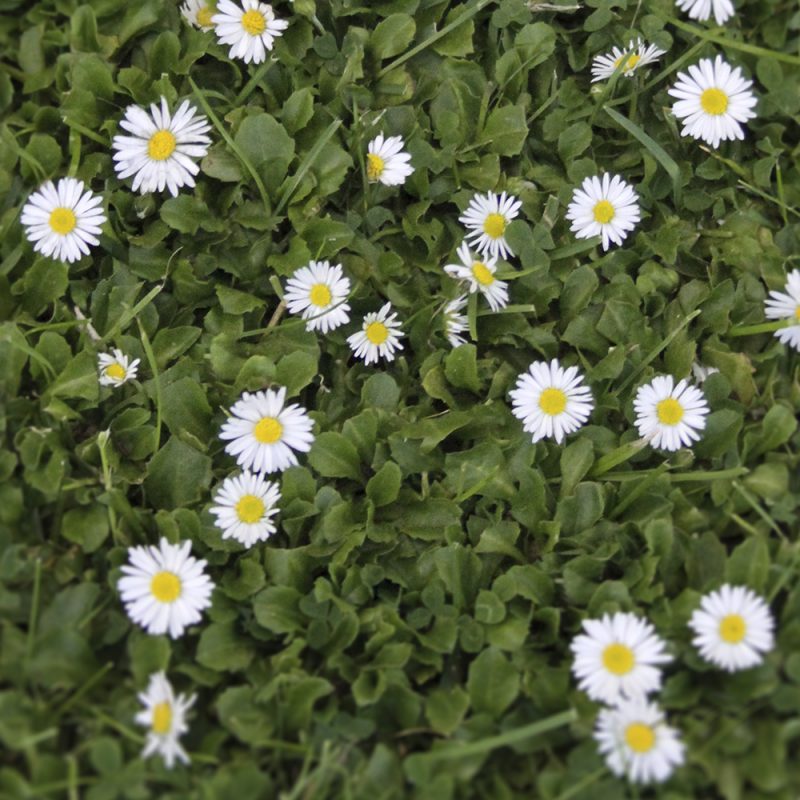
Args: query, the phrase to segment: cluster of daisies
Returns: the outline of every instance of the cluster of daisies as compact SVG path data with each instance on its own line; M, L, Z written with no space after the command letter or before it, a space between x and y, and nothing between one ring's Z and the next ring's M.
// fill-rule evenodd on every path
M685 749L678 730L667 723L664 711L648 696L660 690L662 682L661 667L671 661L665 641L659 637L653 625L633 614L620 612L583 622L583 631L570 643L573 656L572 671L580 687L592 699L604 705L597 718L594 736L611 772L639 784L662 782L685 760ZM687 624L693 633L693 642L703 660L728 672L743 670L759 665L774 643L774 620L766 602L746 587L726 585L704 596Z

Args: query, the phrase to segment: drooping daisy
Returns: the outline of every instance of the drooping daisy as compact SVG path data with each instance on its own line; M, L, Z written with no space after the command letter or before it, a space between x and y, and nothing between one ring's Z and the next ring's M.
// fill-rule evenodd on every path
M217 12L214 4L205 0L187 0L181 7L181 14L190 24L205 31L209 31L214 28L212 17Z
M379 182L387 186L402 185L409 176L415 171L410 163L411 155L403 151L404 143L402 136L391 136L385 139L382 132L368 144L366 169L369 182Z
M485 256L474 258L466 241L458 247L457 254L462 263L445 265L444 270L453 278L468 282L470 294L479 291L485 297L494 312L508 305L509 296L506 282L496 278L497 264L497 258Z
M362 358L367 366L383 357L388 361L393 361L395 357L395 351L402 350L404 346L399 342L402 335L401 323L397 319L397 313L392 311L391 303L385 303L378 312L370 312L363 318L361 330L349 336L347 340L356 358Z
M600 751L605 757L608 768L617 776L624 776L637 785L665 781L685 760L685 748L676 729L666 724L664 713L657 704L640 697L622 702L614 708L602 709L598 715L594 736Z
M196 700L196 695L175 694L173 689L164 672L160 671L150 675L147 689L138 695L144 709L136 714L135 721L148 729L145 746L141 756L145 758L157 752L163 757L166 767L172 769L176 759L184 763L189 763L189 757L179 742L179 738L189 730L186 721L186 714Z
M244 392L242 396L231 408L231 415L223 425L220 434L221 440L229 440L225 447L225 451L236 458L241 468L260 473L269 473L282 471L298 464L295 452L308 452L314 439L313 424L305 409L297 404L285 405L286 387L280 387L276 390L269 389L254 393Z
M653 45L647 45L640 39L630 41L626 49L621 49L615 46L610 53L594 57L591 70L593 82L611 78L617 70L621 68L621 74L627 77L632 77L636 71L655 61L667 52Z
M468 322L466 316L460 312L467 306L467 298L464 294L447 303L443 311L444 323L444 330L450 346L454 348L466 343L466 339L461 334L468 329Z
M128 381L136 378L140 359L135 359L130 363L128 357L119 349L115 348L111 354L103 353L98 355L99 382L101 385L118 387Z
M173 638L181 637L186 627L201 621L201 611L211 605L211 595L214 585L204 571L206 561L197 559L190 555L191 541L187 540L173 546L162 536L158 546L136 546L129 548L130 564L122 566L123 575L118 582L118 587L129 617L151 634L156 635L167 633Z
M544 438L554 438L559 445L567 435L577 430L586 423L594 405L590 389L583 384L583 377L575 366L563 369L556 358L549 363L537 361L532 363L527 371L518 376L515 389L510 392L512 400L512 413L523 422L523 430L531 434L534 443Z
M702 21L708 20L713 10L715 20L718 25L722 25L734 15L734 8L731 0L676 0L676 4L681 10L686 11L691 19Z
M630 613L618 612L610 616L606 614L601 619L583 620L584 632L575 637L570 646L574 656L572 670L580 687L592 699L614 705L624 698L642 697L659 689L661 685L661 672L658 665L672 660L665 650L665 642L658 636L650 623Z
M252 0L242 0L241 6L231 0L219 0L216 14L211 18L220 43L231 45L229 57L242 59L246 63L260 64L266 60L267 53L273 49L275 39L281 36L288 25L287 21L276 18L271 5Z
M297 270L287 282L284 300L290 313L301 314L303 319L307 320L306 327L308 331L318 330L325 334L350 321L350 306L346 303L350 290L350 281L343 273L341 265L331 266L328 261L317 262L312 260L308 265Z
M522 202L504 192L499 195L489 191L485 196L478 194L474 195L464 213L459 217L459 221L468 229L467 240L484 256L500 257L504 259L514 255L505 238L506 227L518 214Z
M672 113L684 123L680 134L704 141L716 149L723 140L744 139L744 131L741 124L755 117L753 109L758 102L751 90L752 81L744 78L739 67L733 68L719 55L713 62L709 59L701 59L698 64L689 67L687 72L679 72L674 86L668 90L668 94L677 99L672 108Z
M565 217L572 222L571 229L579 239L601 236L603 250L608 250L612 242L619 246L640 220L640 212L637 194L632 187L619 176L605 173L603 175L586 178L580 188L574 190L573 196Z
M222 538L233 538L247 547L251 547L258 542L268 539L276 530L275 523L271 518L279 512L277 504L281 496L278 485L248 471L244 470L241 475L226 478L212 500L216 505L210 509L210 513L217 517L215 525L223 531Z
M84 182L73 178L61 178L56 186L49 180L30 196L22 210L21 219L28 239L34 246L34 250L45 256L69 263L76 261L90 252L89 245L99 245L98 235L101 231L101 226L108 220L102 209L102 198L85 189Z
M186 99L172 116L169 111L166 98L162 96L160 107L152 103L149 115L145 109L134 105L128 106L120 126L132 135L116 135L112 143L116 173L122 179L134 175L132 189L143 194L168 189L172 196L177 196L181 186L195 187L194 175L200 170L194 160L206 156L211 139L205 134L211 128L205 116L198 114L196 109Z
M788 273L785 293L773 290L769 292L769 297L765 302L765 314L768 319L782 319L793 320L798 324L779 329L773 333L782 343L800 351L800 270L796 269Z
M650 383L639 387L634 402L636 417L635 423L640 436L649 438L651 447L674 451L684 446L689 447L701 438L699 431L704 430L709 409L702 391L682 380L676 385L672 376L658 376Z
M774 620L766 602L754 592L744 587L725 584L718 590L704 596L701 600L701 607L695 610L688 624L696 635L692 641L704 659L730 672L747 669L762 663L764 654L774 646Z

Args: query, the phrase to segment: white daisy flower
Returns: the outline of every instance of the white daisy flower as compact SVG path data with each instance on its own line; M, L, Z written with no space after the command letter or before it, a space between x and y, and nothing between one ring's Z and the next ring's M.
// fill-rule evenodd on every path
M401 323L396 319L397 313L392 311L391 303L387 303L377 312L370 312L363 318L361 330L348 337L347 341L356 357L362 358L367 366L383 357L388 361L393 361L395 357L395 351L402 350L404 346L399 342L402 335Z
M624 698L642 697L659 689L661 685L661 672L658 665L672 660L665 650L665 642L658 636L650 623L630 613L618 612L610 616L606 614L601 619L583 620L584 632L575 637L570 646L574 656L572 671L578 681L579 688L585 691L591 699L614 705Z
M704 596L701 600L701 607L695 610L688 624L696 635L693 642L704 659L730 672L747 669L762 664L764 654L774 647L774 620L766 602L754 592L744 587L725 584L718 590Z
M22 210L21 219L27 238L34 246L34 250L45 256L69 263L77 261L84 255L88 255L90 251L89 245L99 245L97 235L101 233L101 226L108 220L102 209L102 198L85 189L84 182L73 178L61 178L56 186L49 180L30 196Z
M795 269L788 274L785 288L786 292L770 291L769 297L765 302L765 314L768 319L782 319L793 320L798 324L779 329L773 333L782 343L800 351L800 270Z
M686 11L691 19L702 21L708 20L713 10L715 20L718 25L722 25L734 15L734 8L731 0L676 0L676 4L681 10Z
M691 447L694 441L699 441L701 437L698 432L704 430L709 409L702 391L682 380L676 385L672 376L658 376L650 383L639 387L634 402L636 417L635 423L640 436L649 438L652 447L672 451L679 450L682 446Z
M205 31L211 31L214 27L212 18L216 11L215 5L204 0L187 0L181 7L181 14L190 24Z
M570 230L575 232L576 238L581 239L601 236L603 250L608 250L612 242L619 246L640 220L640 212L637 194L632 187L619 176L606 173L602 175L585 178L580 189L575 189L565 217L572 222Z
M281 387L276 390L259 391L254 394L244 392L241 398L231 407L231 415L223 425L220 434L221 440L230 440L224 450L236 458L239 465L244 469L260 473L269 473L282 471L299 463L294 451L308 452L314 440L313 423L306 410L297 404L285 405L286 388Z
M285 20L277 19L271 5L252 0L242 0L242 6L229 0L219 0L216 14L211 18L220 43L231 45L229 57L242 59L246 63L260 64L266 60L268 52L273 49L275 39L281 36L289 23Z
M138 695L144 709L136 714L135 721L148 729L145 746L141 756L145 758L157 752L163 757L166 767L172 769L176 759L189 764L189 757L179 742L179 738L189 730L186 721L186 714L196 700L196 695L189 696L182 694L176 695L164 671L151 674L147 689Z
M447 303L443 311L444 323L444 331L450 346L454 348L467 343L467 339L460 335L468 329L468 321L466 316L460 312L467 306L467 298L464 294Z
M467 240L485 256L500 257L504 259L514 255L505 238L505 232L508 225L518 214L522 202L504 192L500 195L488 191L485 196L478 194L474 195L464 213L459 217L459 221L468 229Z
M246 547L251 547L258 542L268 539L276 530L275 523L271 518L279 512L277 505L281 495L278 485L244 469L241 475L225 479L212 500L216 505L210 509L210 513L217 517L215 525L223 531L222 538L234 538Z
M709 59L701 59L698 64L689 67L687 72L679 72L674 86L668 90L668 94L677 99L672 108L672 113L684 123L680 135L702 140L717 149L721 141L737 139L744 140L744 131L741 124L755 117L753 109L758 102L751 90L752 81L744 78L739 67L733 68L718 55L713 62Z
M410 163L411 155L403 151L404 143L402 136L392 136L384 139L383 131L368 144L366 171L369 182L379 182L387 186L402 185L409 176L415 171Z
M622 68L620 73L626 77L632 77L636 71L657 60L667 52L653 45L647 45L639 38L631 40L625 50L613 46L611 53L597 56L593 59L592 69L592 83L611 78L618 68Z
M198 114L196 109L186 99L172 116L169 111L166 98L162 97L160 108L155 104L150 105L150 114L143 108L133 105L129 105L119 126L132 135L120 134L114 137L112 144L114 151L115 170L120 180L134 175L132 189L143 194L168 189L172 196L177 196L181 186L195 187L194 177L200 169L194 160L206 156L211 139L205 134L211 128L205 116Z
M111 354L103 353L98 355L99 382L101 385L118 387L130 380L134 380L137 376L140 359L135 359L130 363L128 357L119 349L115 348Z
M509 393L512 400L512 413L523 422L523 430L531 434L534 443L544 438L554 438L559 445L567 435L577 430L586 423L594 406L590 389L583 384L583 378L576 367L563 368L556 358L549 363L538 361L532 363L527 371L519 375L515 389Z
M694 362L691 367L693 376L698 384L704 383L712 374L716 374L720 372L719 368L711 367L706 367L697 362Z
M462 263L445 265L444 269L450 276L456 279L468 282L470 294L480 290L494 312L508 305L509 296L506 282L496 278L497 264L496 257L483 255L483 259L473 257L468 244L465 240L458 248L457 254Z
M666 724L664 713L657 704L642 698L622 701L617 707L602 709L598 715L594 736L600 751L605 757L607 766L615 775L628 778L632 783L645 784L665 781L685 759L685 748L676 729Z
M308 331L318 330L325 334L348 322L350 307L346 302L351 288L350 281L343 273L341 265L331 266L328 261L317 262L312 260L308 265L297 270L287 282L284 300L290 313L295 314L302 314L302 318L307 321L306 327Z
M137 546L129 548L129 565L122 566L123 575L118 582L118 587L129 617L151 634L156 635L167 633L173 638L179 638L184 632L185 628L200 621L201 611L211 605L211 595L214 585L204 571L206 561L197 559L190 555L191 541L187 540L173 546L162 536L158 546Z

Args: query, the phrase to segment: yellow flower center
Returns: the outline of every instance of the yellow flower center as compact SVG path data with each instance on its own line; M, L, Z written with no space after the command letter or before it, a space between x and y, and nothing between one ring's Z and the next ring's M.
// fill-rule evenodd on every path
M265 509L265 504L260 498L250 494L242 496L235 506L236 513L240 521L247 524L253 524L259 521L263 516Z
M375 181L379 179L385 168L385 161L379 156L368 152L367 159L367 176L369 181Z
M641 59L641 57L637 54L631 53L631 54L620 56L614 63L614 67L618 68L623 64L623 71L633 70Z
M674 426L678 424L682 419L684 415L684 410L679 401L671 397L669 397L657 403L656 410L658 419L662 424Z
M506 226L506 221L503 215L496 213L490 213L486 218L483 224L483 230L491 239L497 239L503 236Z
M644 753L648 752L654 747L656 739L655 732L651 726L640 722L635 722L627 726L625 733L625 739L628 746L636 753Z
M370 342L376 345L383 344L387 339L389 335L389 329L382 323L377 321L369 324L365 330L365 335Z
M77 217L71 209L63 207L57 207L51 213L49 219L49 223L52 230L56 233L63 236L73 231L77 224Z
M700 98L700 102L703 109L707 114L716 116L724 114L727 109L729 101L728 97L724 91L716 88L705 89Z
M124 380L126 376L126 371L122 365L117 362L114 362L105 368L105 374L110 378L117 380Z
M554 416L563 413L566 407L567 401L567 396L562 390L551 387L543 390L540 395L539 400L539 407L546 415Z
M176 138L172 132L165 129L161 129L152 135L148 143L148 155L152 160L161 161L165 160L170 157L176 148L177 144Z
M635 667L635 657L631 648L623 644L617 643L612 643L605 648L602 655L602 661L605 668L612 673L619 676L629 673Z
M493 274L483 262L474 262L472 266L472 273L474 277L478 282L480 284L484 286L489 286L494 283L495 279Z
M320 307L324 307L330 304L332 299L332 294L328 286L322 283L317 283L311 287L309 294L309 299L312 305Z
M264 17L260 12L251 9L244 14L241 19L241 24L246 33L252 36L258 36L262 34L266 27L266 21Z
M163 603L172 603L181 595L182 586L180 578L172 572L166 571L162 571L155 574L151 581L151 593L157 600Z
M747 626L745 621L741 615L737 614L731 614L724 617L719 624L719 634L721 639L725 642L731 644L737 644L743 640L747 631Z
M215 12L212 8L205 6L197 12L197 23L202 27L212 27L213 25L211 19Z
M615 214L614 206L607 200L600 200L594 207L593 213L595 221L601 224L607 224L614 218Z
M795 317L799 322L800 320L800 305L797 305L795 309Z
M264 417L254 426L253 434L258 442L264 444L273 444L281 439L283 431L283 426L275 417Z
M155 705L153 709L152 724L152 731L159 735L165 735L170 732L172 721L172 712L171 705L167 702L162 702Z

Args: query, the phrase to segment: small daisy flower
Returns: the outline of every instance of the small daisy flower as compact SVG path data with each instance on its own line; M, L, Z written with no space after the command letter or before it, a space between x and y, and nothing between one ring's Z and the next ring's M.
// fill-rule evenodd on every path
M389 361L393 361L395 357L395 351L402 350L404 346L399 342L402 335L401 323L396 319L397 313L392 311L391 303L385 303L378 312L370 312L363 319L361 330L347 338L348 343L357 358L362 358L367 365L383 358Z
M349 279L344 276L341 265L331 266L328 261L317 262L312 260L308 265L297 270L287 282L284 300L290 313L295 314L302 314L302 318L307 321L306 327L308 331L318 330L325 334L348 322L350 307L346 302L351 288Z
M800 270L795 269L788 274L785 289L785 293L777 291L770 291L769 297L765 302L765 314L768 319L786 319L799 323L775 331L774 334L782 343L800 351Z
M676 729L666 724L664 713L657 704L642 698L623 701L616 707L601 710L598 716L594 736L600 751L605 757L607 766L615 775L628 778L632 783L645 784L665 781L685 759L685 748Z
M722 25L734 15L734 8L731 0L676 0L676 4L681 10L686 11L691 19L702 21L708 20L713 10L715 20L718 25Z
M532 363L527 371L518 376L515 389L510 392L512 400L512 413L523 422L523 430L531 434L534 443L544 438L554 438L559 445L566 436L582 427L589 418L594 405L590 389L583 384L583 378L576 367L563 368L556 358L549 363L537 361Z
M592 83L611 78L617 70L621 68L621 74L627 77L632 77L636 71L657 60L667 52L653 45L646 45L640 38L629 42L627 48L623 50L615 46L610 53L597 56L593 59L592 72Z
M189 763L189 757L179 742L179 738L189 730L186 721L186 714L196 700L196 695L187 696L182 694L176 695L164 671L151 674L147 689L138 695L140 701L145 708L135 716L135 721L148 729L145 746L141 756L145 758L157 752L163 757L166 767L172 769L176 759L184 763Z
M369 183L379 182L387 186L402 185L409 176L415 171L410 163L411 155L402 151L405 145L402 137L396 136L385 138L382 132L368 144L366 171Z
M632 187L619 176L606 173L602 175L585 178L580 189L575 189L565 217L572 222L571 229L579 239L601 236L603 250L608 250L612 242L619 246L640 220L640 212L637 194Z
M212 17L216 13L216 9L214 5L204 0L187 0L181 7L181 14L191 25L205 31L213 30L214 26L212 22Z
M123 575L118 582L118 587L129 617L152 635L168 633L174 640L184 633L185 628L200 621L202 611L211 604L211 595L214 585L204 571L206 561L197 559L190 555L191 541L187 540L174 546L162 537L158 546L137 546L129 548L130 564L122 566Z
M606 614L600 619L584 620L583 625L584 632L575 637L570 646L574 656L572 671L578 681L579 688L585 691L591 699L614 705L624 698L642 697L659 689L661 685L661 672L658 665L671 660L665 649L665 642L658 636L650 623L630 613L619 612L610 616Z
M689 67L687 72L679 72L674 86L668 90L668 94L677 99L672 108L672 113L685 124L680 134L704 141L714 148L718 148L721 141L739 139L744 140L744 131L741 124L755 117L753 109L758 102L751 90L752 81L744 78L739 67L733 68L718 55L713 62L709 59L701 59L698 64Z
M102 198L85 189L84 182L71 178L61 178L56 186L49 180L30 196L21 213L21 221L28 239L34 246L34 250L45 256L69 263L77 261L84 255L88 255L90 251L89 245L99 245L97 235L101 233L101 226L108 220L102 209Z
M711 367L706 367L697 362L694 362L691 367L693 376L698 384L704 383L712 374L716 374L720 372L719 368Z
M281 496L278 485L246 470L239 476L225 478L212 501L218 505L210 508L210 513L217 517L215 525L223 531L222 538L234 538L246 547L251 547L258 542L268 539L277 529L271 518L279 512L277 504Z
M518 214L522 202L504 192L500 195L488 191L486 196L475 194L464 213L459 217L459 221L468 229L467 240L484 256L500 257L504 259L514 255L505 238L505 232L508 225Z
M115 135L112 144L114 151L115 170L120 180L134 175L132 189L143 194L168 189L172 196L177 196L181 186L195 187L194 176L200 170L194 160L206 156L211 139L206 135L211 126L204 116L197 114L197 109L185 100L172 116L169 111L166 98L162 97L160 107L152 103L149 114L142 108L134 105L128 106L120 126L132 135Z
M115 348L111 354L103 353L98 355L99 382L101 385L118 387L130 380L134 380L137 376L140 359L135 359L129 363L129 358L120 350Z
M705 428L706 420L709 410L704 394L700 389L690 386L686 380L682 380L676 385L672 376L658 376L650 383L639 387L634 402L636 417L635 423L640 436L649 438L651 447L674 451L684 446L689 447L701 438L699 432Z
M450 346L454 348L467 343L467 339L460 335L468 329L468 321L466 316L461 313L467 304L467 298L464 294L447 303L443 311L444 323L444 331Z
M495 276L497 269L497 261L496 257L483 256L484 261L473 257L468 244L465 240L458 248L457 253L461 263L445 265L444 269L450 276L456 279L468 282L470 294L479 291L485 297L494 312L508 305L509 296L507 289L507 282L499 280Z
M764 654L774 647L774 621L767 603L755 593L744 587L725 584L718 590L704 596L701 600L701 607L695 610L688 624L696 635L693 642L704 659L730 672L747 669L762 664Z
M299 463L294 451L308 452L314 439L313 424L305 409L297 404L285 405L286 387L281 387L276 390L259 391L254 394L244 392L241 398L231 407L231 415L223 425L220 434L221 440L229 440L224 451L235 457L242 468L260 473L269 473L282 471Z
M271 5L252 0L242 0L242 6L229 0L219 0L216 14L211 18L220 43L231 45L229 57L242 59L246 63L260 64L266 60L267 53L273 49L275 39L281 36L288 25L287 21L276 18Z

